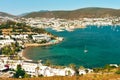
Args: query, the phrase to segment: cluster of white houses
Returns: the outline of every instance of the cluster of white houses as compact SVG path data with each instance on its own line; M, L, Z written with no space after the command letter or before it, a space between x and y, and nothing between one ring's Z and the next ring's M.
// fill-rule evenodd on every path
M77 20L71 20L63 19L49 18L50 19L46 18L21 18L25 20L22 20L27 24L33 27L44 28L48 28L48 27L53 29L54 30L59 31L68 30L66 31L71 31L75 29L76 28L84 28L88 25L99 25L97 26L106 25L120 25L120 18L119 17L115 18L117 17L113 18L115 17L109 17L105 18L81 18Z
M9 35L11 36L7 35L0 35L0 47L5 47L3 46L10 45L11 43L15 43L16 41L20 43L24 42L28 40L30 40L29 37L29 35L25 34L26 35L19 34L21 35ZM37 35L32 35L32 40L38 41L41 42L42 40L46 40L47 42L51 40L51 36L46 34L35 34Z
M36 63L20 60L8 60L8 58L6 57L2 58L0 58L0 70L1 72L9 68L9 69L13 69L16 70L17 69L17 65L21 65L22 69L24 69L26 73L32 76L36 76L40 75L45 76L71 76L75 75L75 70L73 70L73 69L68 67L62 68L53 68L48 66L44 66L41 62L37 63L36 61ZM94 71L91 69L87 69L88 71L87 73L85 69L79 69L79 73L80 75L83 74L90 73Z
M24 69L27 74L32 76L36 76L36 77L40 75L41 76L47 77L52 76L71 76L75 75L76 71L69 67L60 68L56 68L54 66L54 68L52 67L43 65L40 61L36 62L29 61L19 60L9 60L8 57L0 57L0 72L1 73L4 71L10 69L15 70L17 69L17 65L21 65L22 69ZM78 70L80 76L81 75L86 75L84 74L92 73L93 71L93 69L85 68L81 68ZM118 65L116 64L110 64L110 66L118 67ZM12 77L11 74L10 76L6 76L8 77ZM1 74L0 74L0 78L1 76Z
M0 22L4 22L8 20L10 20L16 22L27 23L25 24L29 25L33 27L44 28L52 28L52 29L57 31L61 31L65 30L70 31L74 30L76 28L84 28L88 25L99 25L97 26L106 25L120 25L120 17L114 17L98 18L82 18L75 20L61 19L57 18L59 19L53 18L14 18L4 17L0 17Z

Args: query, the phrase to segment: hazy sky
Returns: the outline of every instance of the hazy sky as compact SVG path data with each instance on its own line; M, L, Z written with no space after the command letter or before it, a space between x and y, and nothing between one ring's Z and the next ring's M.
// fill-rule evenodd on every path
M0 0L0 12L5 12L16 15L24 13L33 11L48 10L71 10L87 7L100 7L113 8L120 9L120 0Z

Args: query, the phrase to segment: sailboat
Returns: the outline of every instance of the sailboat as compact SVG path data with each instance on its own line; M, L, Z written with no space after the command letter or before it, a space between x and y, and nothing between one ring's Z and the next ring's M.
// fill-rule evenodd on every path
M85 48L84 53L87 53L89 51L86 49Z
M88 53L88 50L87 50L85 45L84 53Z

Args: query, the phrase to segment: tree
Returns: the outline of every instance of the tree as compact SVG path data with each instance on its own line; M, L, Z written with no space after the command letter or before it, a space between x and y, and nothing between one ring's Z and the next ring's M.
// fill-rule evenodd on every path
M76 65L72 63L68 66L71 68L75 70L76 69Z
M51 64L50 60L46 60L45 64L46 66L50 66Z
M75 64L74 65L73 63L68 66L73 69L74 71L75 69L75 75L78 75L79 73L79 72Z
M24 78L25 76L25 72L21 67L21 65L17 65L17 69L15 74L14 75L15 78L21 78L19 77Z
M36 74L38 77L39 73L39 67L36 67Z
M2 35L2 31L0 29L0 35Z
M30 78L30 75L29 75L25 73L24 78Z
M80 66L79 69L86 69L82 66Z
M108 64L104 66L104 69L108 70L107 71L107 72L111 72L110 71L112 67Z
M120 70L118 70L114 73L119 74L120 74Z

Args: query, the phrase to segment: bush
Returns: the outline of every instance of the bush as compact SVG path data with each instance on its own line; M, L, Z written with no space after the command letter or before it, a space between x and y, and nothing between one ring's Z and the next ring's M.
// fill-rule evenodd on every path
M114 73L119 74L120 74L120 70L118 70Z

